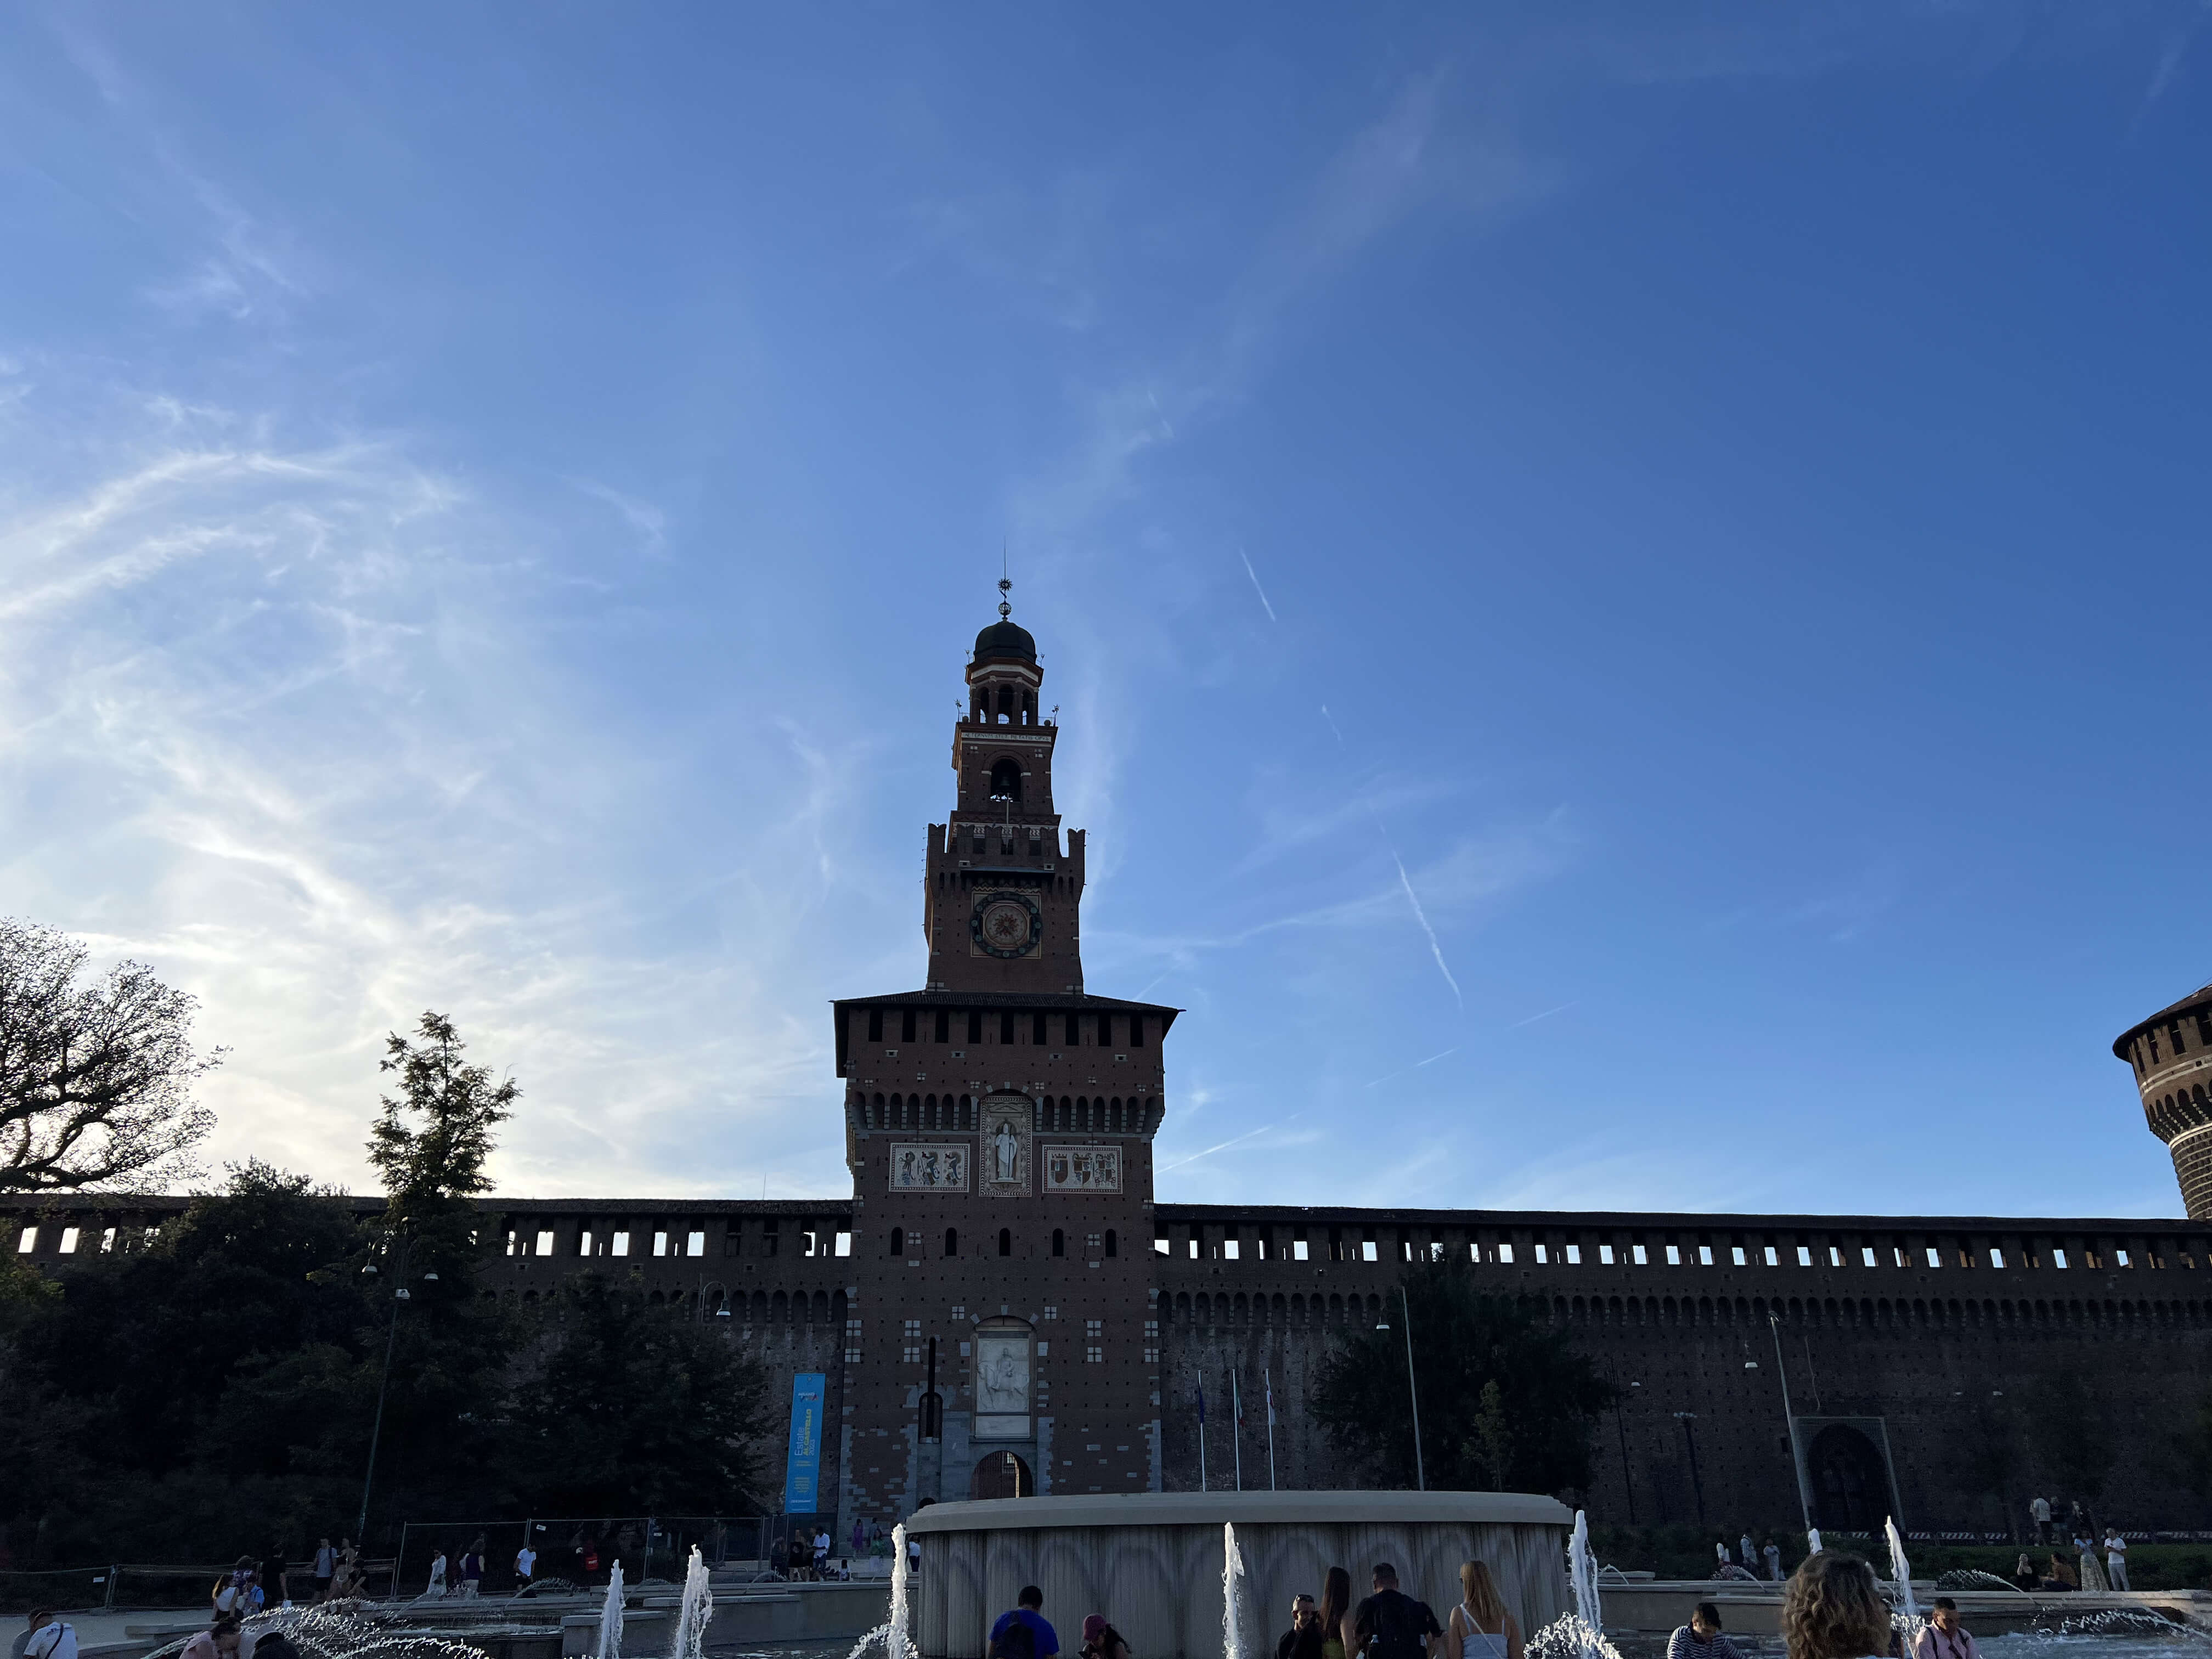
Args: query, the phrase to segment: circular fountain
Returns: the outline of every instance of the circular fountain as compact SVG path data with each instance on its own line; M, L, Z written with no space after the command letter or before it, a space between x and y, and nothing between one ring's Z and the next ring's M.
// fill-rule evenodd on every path
M1565 1560L1573 1513L1549 1497L1488 1492L1304 1492L1162 1493L993 1499L933 1504L909 1517L903 1532L921 1545L921 1573L909 1587L912 1643L922 1659L982 1659L991 1624L1029 1583L1044 1590L1044 1615L1069 1633L1088 1613L1103 1613L1147 1659L1267 1659L1297 1593L1320 1594L1326 1569L1335 1565L1351 1572L1357 1597L1367 1593L1372 1565L1386 1561L1398 1568L1401 1588L1442 1612L1458 1600L1461 1562L1484 1559L1525 1632L1553 1625L1571 1606Z

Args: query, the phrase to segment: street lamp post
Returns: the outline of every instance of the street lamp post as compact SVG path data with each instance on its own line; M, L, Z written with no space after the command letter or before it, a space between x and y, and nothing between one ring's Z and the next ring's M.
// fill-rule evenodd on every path
M380 1438L380 1428L388 1387L389 1373L396 1338L397 1320L400 1304L411 1297L405 1277L413 1240L412 1234L403 1234L400 1257L396 1276L400 1281L393 1291L392 1310L388 1322L386 1346L384 1356L361 1506L356 1534L366 1549L366 1528L374 1469ZM425 1282L436 1282L438 1275L433 1271L422 1275ZM364 1274L374 1275L378 1272L373 1262L362 1269Z
M1417 1475L1417 1490L1425 1491L1425 1468L1419 1419L1418 1393L1413 1371L1413 1352L1411 1336L1410 1308L1405 1286L1401 1281L1400 1286L1408 1370L1409 1403L1411 1407ZM1379 1331L1389 1331L1389 1326L1386 1321L1376 1327Z
M1790 1402L1778 1317L1770 1313L1770 1326L1775 1344L1783 1405L1804 1527L1809 1534L1812 1528L1805 1467L1796 1421Z

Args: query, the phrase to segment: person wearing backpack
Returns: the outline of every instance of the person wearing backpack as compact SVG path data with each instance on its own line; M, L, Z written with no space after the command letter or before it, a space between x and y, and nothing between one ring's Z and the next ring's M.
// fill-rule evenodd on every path
M1425 1603L1400 1592L1395 1568L1388 1563L1376 1565L1372 1576L1373 1595L1360 1602L1352 1616L1356 1644L1361 1659L1436 1659L1443 1632L1431 1609Z
M1016 1608L1000 1616L991 1629L988 1659L1051 1659L1060 1652L1055 1631L1041 1613L1044 1594L1032 1584L1020 1590Z

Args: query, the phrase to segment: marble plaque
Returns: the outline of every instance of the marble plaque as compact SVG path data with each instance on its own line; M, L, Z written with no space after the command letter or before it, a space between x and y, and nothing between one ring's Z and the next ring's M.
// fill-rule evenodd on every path
M978 1438L1026 1438L1029 1426L1032 1340L1028 1334L995 1333L981 1331L974 1341L974 1413L972 1433Z
M972 1152L968 1142L946 1143L894 1143L890 1150L890 1185L892 1191L923 1191L966 1192L969 1188Z
M1042 1152L1045 1176L1044 1186L1047 1192L1094 1192L1117 1193L1121 1191L1121 1148L1111 1146L1046 1146Z

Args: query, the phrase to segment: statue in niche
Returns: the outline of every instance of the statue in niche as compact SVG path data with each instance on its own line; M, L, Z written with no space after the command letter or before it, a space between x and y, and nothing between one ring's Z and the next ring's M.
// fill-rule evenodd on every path
M1018 1141L1011 1123L1002 1120L993 1138L993 1149L995 1159L996 1178L999 1182L1011 1183L1016 1179L1018 1152Z

